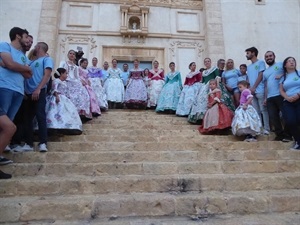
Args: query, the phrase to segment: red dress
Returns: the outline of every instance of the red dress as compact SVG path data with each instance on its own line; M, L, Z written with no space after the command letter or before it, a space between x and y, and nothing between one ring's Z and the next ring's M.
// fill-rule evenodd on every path
M220 101L221 97L221 90L216 88L215 90L209 92L208 101L208 103L213 103L214 101L218 101L212 107L207 110L203 119L203 123L202 124L199 128L200 133L208 133L214 130L219 130L231 127L231 123L232 121L233 115L232 111L228 109L226 105L225 105Z

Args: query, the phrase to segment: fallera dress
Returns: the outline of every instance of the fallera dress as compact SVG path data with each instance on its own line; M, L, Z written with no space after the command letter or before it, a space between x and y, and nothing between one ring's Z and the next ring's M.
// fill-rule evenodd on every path
M124 90L124 85L121 76L122 71L118 68L114 69L115 68L109 68L108 71L108 75L104 82L104 89L107 97L107 101L118 103L123 103L124 101L124 95L125 91Z
M67 87L67 93L65 93L65 96L69 98L76 107L79 114L81 116L85 117L89 119L92 119L92 114L90 110L90 98L88 92L84 87L81 82L79 75L79 67L76 65L68 64L70 63L63 61L65 62L61 62L59 67L64 68L66 69L68 73L68 77L66 81Z
M176 111L176 115L181 116L187 116L190 114L192 106L193 106L196 96L199 91L199 90L203 85L201 82L202 78L201 74L198 70L194 72L190 72L186 77L184 85L181 93L180 96Z
M66 82L59 79L54 79L52 85L51 94L46 98L47 128L49 129L53 129L61 131L64 133L73 134L82 134L82 123L79 115L75 106L70 99L64 95L68 92L68 88ZM59 100L58 104L54 95L55 91L59 96Z
M205 87L201 87L198 92L193 105L190 113L188 117L188 121L191 123L199 124L203 118L207 109L208 100L206 96L209 90L209 81L213 79L220 79L219 75L219 71L216 67L212 67L212 68L203 71L202 76L202 83L203 83ZM221 102L225 104L233 113L235 109L235 108L233 103L231 97L230 93L227 91L225 86L220 82L219 82L218 86L221 91L221 99L220 97Z
M217 102L210 108L208 108L203 119L202 125L199 127L199 131L204 134L216 130L220 130L231 127L232 120L233 116L233 112L226 107L220 100L221 96L221 90L217 88L209 91L208 96L208 103L212 103L215 101Z
M98 103L99 106L101 110L107 110L108 108L107 98L103 87L102 84L103 80L103 76L100 68L95 67L92 67L88 68L88 78L90 82L92 88L96 96Z
M143 70L139 68L137 69L131 69L130 72L128 80L128 84L126 89L125 98L125 103L127 108L137 108L142 109L146 108L147 104L147 90L145 82L143 76Z
M149 71L148 78L148 85L149 83L148 90L148 102L147 107L156 107L159 96L163 87L165 83L164 76L164 70L160 69L156 70L152 69Z
M170 72L166 75L166 80L158 99L157 103L156 112L162 112L168 110L176 111L180 96L182 88L182 86L181 75L179 71L175 71L174 73Z
M252 135L254 136L259 135L262 129L262 125L261 120L257 112L251 104L248 105L246 110L243 109L243 105L247 102L248 98L252 97L250 89L246 89L242 91L240 99L240 103L239 107L235 110L235 114L232 123L232 132L233 134L238 136L247 135Z
M83 85L86 89L89 95L90 105L90 111L91 111L93 115L97 116L101 115L101 113L97 98L95 93L92 88L89 84L88 70L81 67L79 67L79 75Z

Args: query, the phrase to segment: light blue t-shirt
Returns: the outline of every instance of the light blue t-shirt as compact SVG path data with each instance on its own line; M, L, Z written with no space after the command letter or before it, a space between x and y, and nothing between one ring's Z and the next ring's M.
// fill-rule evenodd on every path
M129 71L126 72L122 71L121 76L121 78L124 84L124 87L126 85L129 75Z
M300 74L298 70L298 74L295 72L291 73L286 75L286 79L284 81L284 77L281 78L280 83L283 83L283 88L285 91L288 97L290 97L298 94L299 92L300 94Z
M233 69L231 70L227 70L222 73L222 77L225 78L225 82L229 87L233 88L237 88L238 78L239 71L237 69Z
M278 75L282 75L284 73L283 70L283 66L282 62L277 62L279 63L275 63L271 66L266 69L263 73L263 81L267 81L267 89L268 93L267 94L267 98L268 98L281 95L280 94L279 86L280 80L281 79L276 79L277 74Z
M47 56L45 57L41 57L35 60L30 62L30 66L32 70L33 74L33 76L25 81L25 92L28 94L32 94L36 89L41 82L43 78L44 74L44 70L47 68L53 70L53 59ZM47 85L46 85L42 88L46 88Z
M15 91L23 95L24 95L24 78L21 73L13 71L1 66L0 69L0 88L5 88L10 90ZM5 42L1 42L0 45L0 53L10 53L12 58L14 62L24 65L26 65L26 63L28 59L27 58L22 51L16 49L11 45L10 44ZM0 60L2 61L1 57Z
M261 60L256 61L256 62L249 65L248 64L247 71L248 78L250 85L251 88L255 83L258 77L258 74L263 71L265 70L265 62ZM264 84L262 80L257 87L255 93L260 94L264 93Z

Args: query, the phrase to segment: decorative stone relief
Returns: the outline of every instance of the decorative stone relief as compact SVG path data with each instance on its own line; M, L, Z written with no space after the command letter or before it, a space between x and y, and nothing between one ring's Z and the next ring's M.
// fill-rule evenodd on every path
M95 48L97 47L96 42L96 41L93 37L83 36L74 36L70 35L63 38L60 43L62 53L65 54L65 53L70 50L68 49L70 44L87 45L88 47L88 51L91 53L93 53Z
M201 57L201 55L204 50L202 44L198 42L185 42L179 41L175 41L170 44L170 49L169 47L171 58L174 58L176 56L176 52L177 48L193 48L197 50L197 56L200 57Z
M159 5L159 6L164 5L169 5L170 7L174 6L178 7L188 7L192 8L196 7L198 8L202 8L203 5L202 0L137 0L140 4L144 3L144 4Z

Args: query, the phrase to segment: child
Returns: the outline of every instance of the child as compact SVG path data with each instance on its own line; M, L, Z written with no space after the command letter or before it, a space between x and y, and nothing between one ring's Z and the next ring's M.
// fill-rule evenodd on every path
M54 74L55 79L53 81L51 95L47 97L46 109L47 115L47 129L56 129L65 133L72 134L82 134L82 123L80 117L74 104L65 96L68 89L65 81L68 75L66 69L62 68L58 68Z
M245 141L252 142L253 142L257 141L256 136L260 133L262 126L262 124L259 116L257 112L251 104L252 103L253 95L251 95L251 91L248 89L250 85L249 82L245 81L239 81L238 83L238 87L241 92L240 103L239 107L236 109L234 118L232 122L232 130L233 134L238 136L245 135L246 135L246 137Z
M215 130L221 130L230 127L232 122L233 114L231 110L230 110L220 101L221 97L221 90L217 88L218 85L217 80L214 80L214 79L209 81L209 87L210 89L208 95L208 110L207 110L203 119L203 124L199 127L199 131L203 134L208 133Z
M238 82L243 80L248 81L247 72L247 65L245 64L241 64L239 68L240 68L238 80Z

